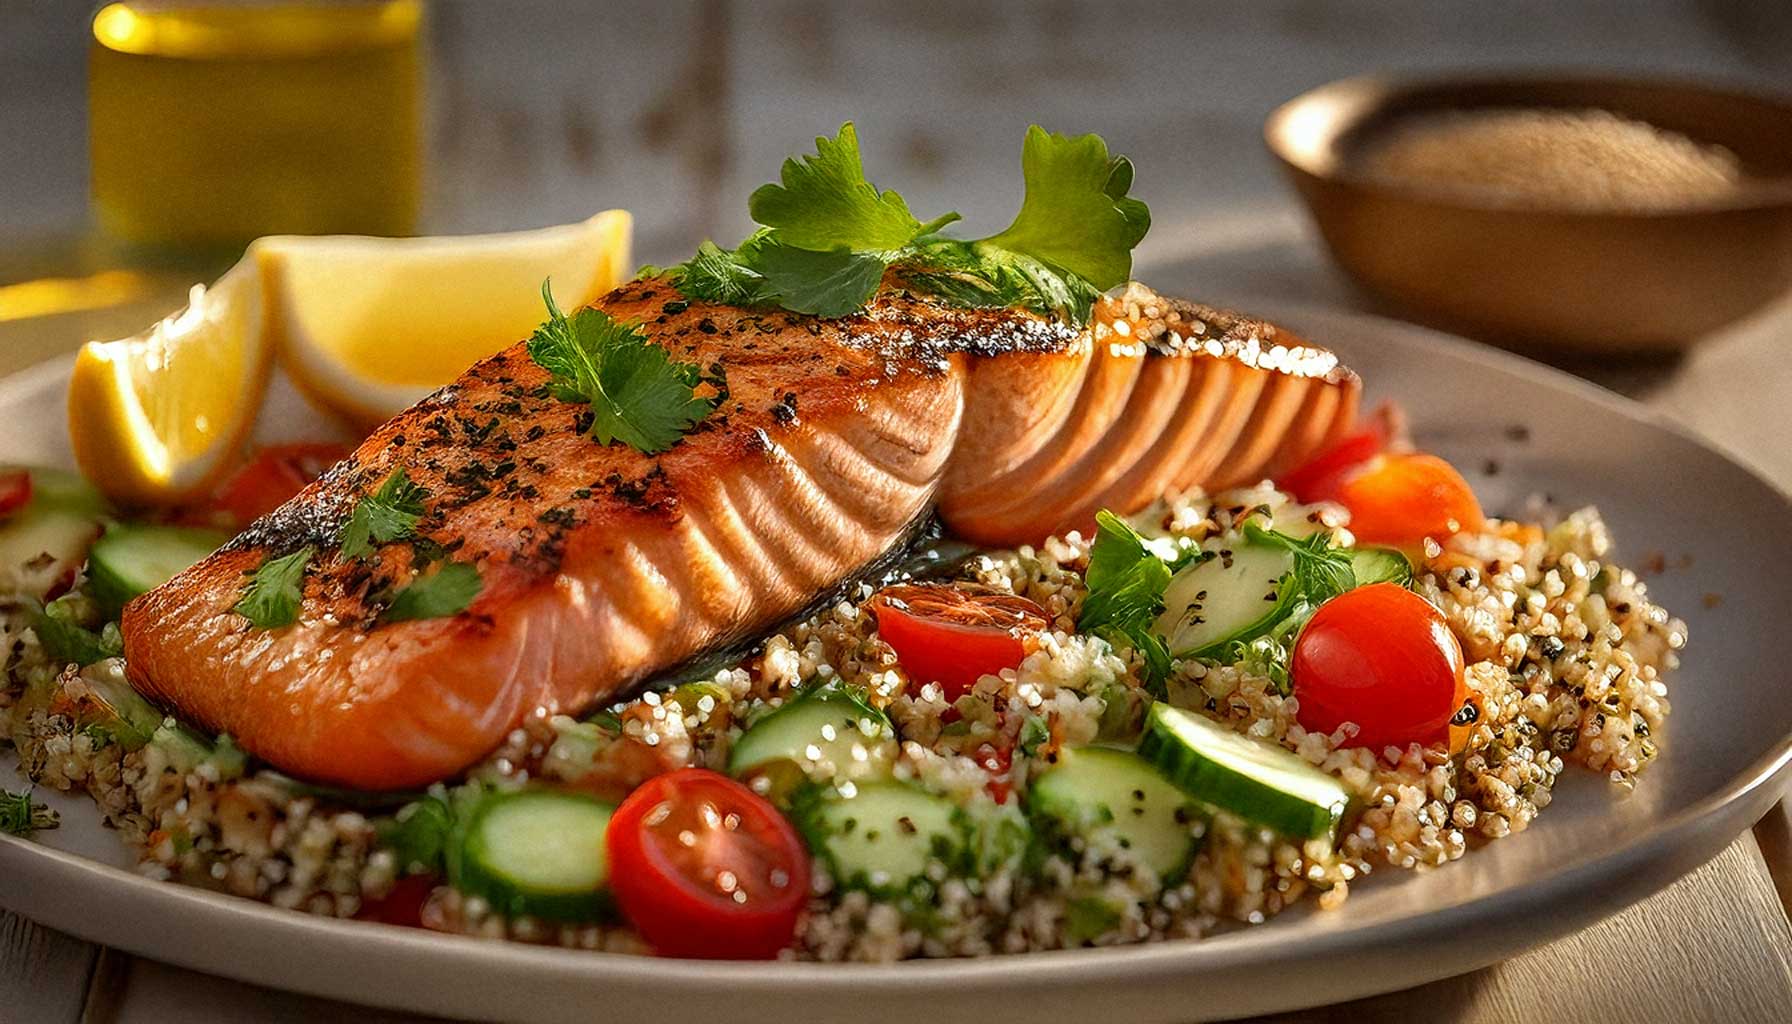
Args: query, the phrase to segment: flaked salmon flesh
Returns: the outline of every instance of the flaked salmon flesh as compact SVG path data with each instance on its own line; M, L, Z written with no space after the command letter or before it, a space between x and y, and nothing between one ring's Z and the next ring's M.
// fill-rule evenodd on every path
M765 631L883 554L936 507L950 531L987 545L1026 543L1088 523L1103 506L1129 514L1170 491L1257 481L1300 462L1351 428L1360 385L1328 354L1258 321L1174 300L1102 302L1092 331L1019 310L966 310L889 285L860 315L834 320L688 301L660 280L628 283L595 303L683 361L726 371L727 400L677 445L656 456L590 439L583 405L558 399L521 343L495 355L375 431L345 460L209 558L127 605L122 621L129 678L142 693L296 777L362 789L400 789L455 775L484 756L536 709L580 713L696 655ZM389 543L364 560L341 556L338 538L356 503L401 466L427 493L416 535L479 569L484 586L461 615L381 623L379 597L412 576L415 546ZM296 624L262 630L234 611L247 577L267 559L309 546L317 550Z

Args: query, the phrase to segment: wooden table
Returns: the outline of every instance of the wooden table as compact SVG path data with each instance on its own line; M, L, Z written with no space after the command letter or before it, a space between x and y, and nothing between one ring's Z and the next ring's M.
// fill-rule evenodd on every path
M1620 18L1594 5L1478 5L1428 18L1429 5L1390 3L1347 9L1288 0L1243 8L914 4L896 8L811 1L732 7L715 0L608 5L602 13L544 1L497 5L444 0L435 6L429 228L449 233L566 222L608 205L628 206L640 217L639 258L674 261L706 234L729 240L746 230L744 196L812 135L855 117L880 184L899 185L918 211L960 208L974 229L998 227L1014 203L1013 162L1021 126L1033 118L1061 130L1098 130L1136 159L1156 223L1140 255L1140 278L1200 284L1205 299L1263 295L1342 308L1368 307L1331 272L1257 144L1257 125L1273 103L1328 79L1375 68L1437 69L1471 64L1594 65L1738 78L1783 88L1792 80L1792 7L1733 2L1627 4ZM1792 821L1783 804L1709 864L1631 909L1569 938L1471 975L1369 1000L1272 1018L1279 1021L1630 1022L1784 1022L1792 1005ZM115 303L48 316L8 317L9 284L60 277L82 280L118 265L119 254L68 225L82 211L80 4L18 9L22 32L0 32L0 68L28 67L41 90L0 88L0 131L37 157L6 169L0 194L0 375L68 350L84 338L129 333L180 296L187 282L180 272L148 274ZM0 912L0 1019L57 1022L416 1020L262 989L98 949ZM1792 488L1792 305L1714 339L1682 362L1572 368L1664 411L1742 456L1782 487ZM536 60L544 37L580 59ZM55 41L73 57L26 51L34 38Z

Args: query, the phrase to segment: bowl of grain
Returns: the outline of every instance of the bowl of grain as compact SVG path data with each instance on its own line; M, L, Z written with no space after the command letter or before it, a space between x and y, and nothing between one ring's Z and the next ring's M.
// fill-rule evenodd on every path
M1792 101L1695 84L1591 77L1518 77L1415 81L1366 76L1327 84L1282 105L1266 121L1265 139L1292 179L1337 263L1362 287L1414 318L1513 347L1587 352L1664 351L1688 347L1792 292Z

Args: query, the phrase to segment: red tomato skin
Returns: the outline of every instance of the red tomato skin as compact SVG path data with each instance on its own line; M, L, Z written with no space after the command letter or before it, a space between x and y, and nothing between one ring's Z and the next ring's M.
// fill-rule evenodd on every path
M923 619L887 605L879 605L875 612L881 637L896 653L899 662L909 677L919 683L938 682L949 702L970 692L980 677L1018 666L1028 653L1023 639L1001 630Z
M0 518L9 515L28 504L33 494L33 482L30 472L24 468L0 472Z
M1294 496L1301 503L1308 504L1332 498L1342 477L1382 452L1406 444L1405 416L1392 401L1384 401L1360 421L1356 430L1283 475L1277 481L1279 489Z
M1411 546L1427 538L1442 539L1462 531L1479 530L1484 524L1484 514L1468 483L1449 462L1428 453L1382 455L1342 478L1334 498L1351 511L1350 530L1360 543Z
M1357 723L1359 732L1344 745L1374 749L1411 744L1444 745L1450 741L1449 721L1460 707L1465 690L1463 654L1459 643L1439 612L1419 596L1393 583L1360 587L1323 604L1300 632L1291 659L1292 690L1298 701L1297 719L1306 730L1330 734L1346 721Z
M351 452L347 446L335 443L318 442L274 445L258 450L246 464L227 477L207 504L205 511L211 521L239 529L282 504Z
M611 890L620 908L658 955L698 959L769 960L793 943L797 924L810 892L811 870L809 854L797 831L774 806L740 783L707 769L686 768L650 779L624 800L612 817L605 836ZM675 837L656 835L652 819L663 802L706 798L721 801L755 829L757 839L782 857L787 883L773 895L736 905L698 887L666 855L661 843L678 843ZM694 846L702 848L706 838L700 837Z
M424 927L422 920L422 909L433 891L441 882L432 875L410 875L397 880L390 891L383 897L365 902L354 918L399 926L418 928Z

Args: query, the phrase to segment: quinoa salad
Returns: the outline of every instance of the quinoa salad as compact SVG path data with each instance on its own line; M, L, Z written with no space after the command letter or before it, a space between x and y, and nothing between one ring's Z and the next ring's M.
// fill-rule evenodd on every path
M895 785L913 793L909 820L938 809L942 840L878 875L818 855L797 940L782 956L831 961L967 956L1201 936L1231 926L1260 923L1304 897L1336 909L1358 879L1378 870L1438 868L1488 842L1523 832L1549 804L1556 779L1573 765L1630 788L1658 753L1656 734L1670 709L1662 674L1675 666L1685 628L1650 600L1635 573L1607 561L1611 541L1595 510L1581 509L1548 526L1490 519L1481 530L1424 546L1409 588L1438 610L1461 647L1472 714L1450 746L1353 746L1354 723L1323 733L1302 726L1282 643L1266 637L1227 658L1180 658L1157 687L1139 654L1079 628L1092 540L1073 532L1035 547L975 554L944 576L976 593L1024 597L1048 620L1022 661L951 696L938 682L916 683L880 636L871 586L766 639L761 651L708 677L646 694L583 719L538 713L463 782L401 798L329 792L264 769L232 747L152 714L134 726L121 658L63 665L44 650L30 609L14 603L0 620L7 640L3 715L23 769L38 785L90 794L151 877L190 883L317 914L382 918L395 894L410 890L418 924L444 931L623 952L646 952L637 934L621 921L556 922L513 912L446 882L442 872L455 814L485 794L550 782L618 799L649 779L691 765L736 772L795 812L826 850L828 793ZM1051 773L1090 757L1134 758L1154 706L1175 708L1290 756L1336 783L1347 801L1335 825L1308 839L1276 831L1244 813L1180 798L1147 836L1051 800ZM1191 494L1133 518L1139 536L1162 548L1224 553L1247 545L1246 527L1327 538L1350 551L1347 513L1332 504L1304 506L1268 485L1206 497ZM847 712L774 758L741 769L749 733L791 711L832 701ZM61 598L69 622L99 625L91 602Z

